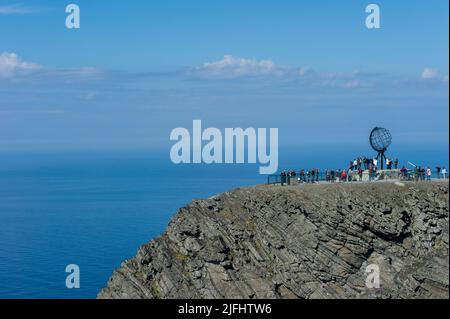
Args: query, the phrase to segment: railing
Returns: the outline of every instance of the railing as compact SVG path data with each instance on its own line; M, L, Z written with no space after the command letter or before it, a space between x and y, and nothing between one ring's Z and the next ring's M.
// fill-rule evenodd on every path
M278 184L289 185L303 183L310 183L327 181L330 182L345 182L358 181L361 179L356 171L348 171L347 177L344 181L340 178L339 174L335 175L334 180L331 180L331 176L327 177L325 172L319 172L319 175L301 176L299 172L295 172L295 176L268 175L267 180L267 184ZM393 170L378 170L374 179L397 179L407 181L414 181L427 180L427 177L423 174L417 173L413 171L409 171L405 174L403 174L398 170L393 169ZM433 171L431 174L431 179L444 179L443 175ZM446 179L450 178L448 172L445 177ZM368 175L367 169L364 173Z
M309 177L305 175L306 176L302 176L297 171L295 176L287 176L283 177L279 175L269 175L268 178L268 184L279 184L284 183L290 185L293 180L296 181L300 178L302 183L303 182L313 182L326 181L326 174L323 172L319 172L318 176L315 174L314 176L310 175Z
M415 171L409 171L406 176L401 176L401 179L406 180L412 180L410 181L417 180L426 180L427 178L424 174L420 174L413 172ZM437 172L432 172L430 178L433 179L440 179L444 180L444 177L442 173L438 174ZM449 177L449 175L447 172L445 178L446 179L450 178Z

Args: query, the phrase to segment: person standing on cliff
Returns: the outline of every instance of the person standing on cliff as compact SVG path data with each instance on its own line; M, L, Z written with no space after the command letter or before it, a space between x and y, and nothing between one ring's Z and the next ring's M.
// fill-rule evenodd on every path
M359 168L358 170L359 180L361 183L363 175L363 171L362 168Z
M446 179L447 171L445 167L443 167L441 173L443 175L443 179Z
M285 170L284 169L281 173L281 186L284 186L285 182L286 184L286 179L287 175Z
M426 179L427 181L431 181L431 171L430 167L427 167L426 170Z
M347 171L345 170L343 170L341 174L341 181L346 182L347 180Z
M441 168L439 163L436 167L437 174L437 178L440 179Z
M386 167L389 171L391 168L391 163L392 163L390 159L388 158L386 158Z
M376 176L377 166L375 165L371 165L373 166L369 169L369 173L371 177L371 181L375 181Z
M406 167L404 165L401 170L400 170L402 178L402 179L407 180L408 178L408 171Z
M422 168L420 165L418 171L419 175L419 179L420 181L424 181L425 179L425 168Z
M305 175L305 170L303 169L301 169L300 174L300 179L302 183L306 182Z

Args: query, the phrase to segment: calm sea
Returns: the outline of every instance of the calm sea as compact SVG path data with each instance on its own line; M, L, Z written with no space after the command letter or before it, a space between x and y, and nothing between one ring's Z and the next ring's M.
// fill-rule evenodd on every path
M188 203L194 198L204 198L237 187L265 183L266 177L258 175L258 167L254 165L192 165L178 166L171 164L167 152L157 152L104 151L100 152L46 152L0 153L0 298L94 298L123 260L134 256L139 246L163 232L170 219L178 208ZM325 148L318 152L293 152L281 159L280 168L300 168L300 157L304 166L335 167L345 167L348 158L340 150ZM65 285L65 267L69 264L79 264L81 275L81 289L67 289ZM448 163L448 148L430 153L432 166L435 162ZM418 151L409 155L413 160L421 157L422 153Z

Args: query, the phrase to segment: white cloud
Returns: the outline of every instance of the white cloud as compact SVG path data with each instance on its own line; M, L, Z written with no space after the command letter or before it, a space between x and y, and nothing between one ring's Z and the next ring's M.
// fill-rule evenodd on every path
M438 70L430 68L425 68L422 73L421 76L422 79L433 79L437 77L438 75Z
M102 79L104 74L101 70L93 67L84 67L71 69L51 68L30 62L24 61L15 53L2 52L4 53L0 53L0 80L20 81L32 78L49 78L67 81L88 80Z
M90 92L88 92L88 93L84 95L84 99L88 101L94 100L98 95L98 92L94 91Z
M287 71L276 65L270 60L261 60L242 58L236 58L231 55L225 55L221 60L204 63L202 66L191 69L188 73L209 79L232 79L244 77L254 77L277 76L282 75Z
M304 66L306 67L302 67L298 69L298 75L300 76L304 76L312 73L314 71L308 66Z
M348 81L343 83L342 86L344 88L357 88L361 86L361 81L357 80L351 80L353 81Z
M201 66L192 68L188 70L187 75L208 80L228 80L241 78L264 79L273 79L296 82L298 86L309 87L315 86L317 87L324 86L336 88L351 89L372 86L369 75L359 71L333 72L317 72L308 66L298 67L289 67L277 65L270 60L260 60L245 58L237 58L231 55L225 55L221 60L205 63Z
M436 82L442 82L446 83L449 82L449 78L448 74L443 76L444 75L441 75L438 69L429 68L425 68L422 73L421 75L421 79L426 80L433 80Z
M0 14L24 14L31 13L32 11L32 9L28 7L26 7L21 4L13 4L11 5L6 5L0 6Z
M0 78L12 78L16 76L24 75L39 69L42 67L40 65L29 62L24 61L19 58L15 53L9 53L5 52L0 54Z
M102 71L100 69L92 67L80 67L82 68L72 69L56 69L48 70L48 74L56 76L63 76L69 78L73 77L78 78L96 78L101 76L102 75Z

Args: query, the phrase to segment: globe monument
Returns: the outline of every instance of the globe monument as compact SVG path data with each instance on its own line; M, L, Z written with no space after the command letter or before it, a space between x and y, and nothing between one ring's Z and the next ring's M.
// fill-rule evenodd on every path
M380 168L383 169L383 165L386 160L385 152L392 142L392 137L391 133L387 129L379 127L375 127L370 134L369 141L371 146L377 153L377 159L380 164Z

